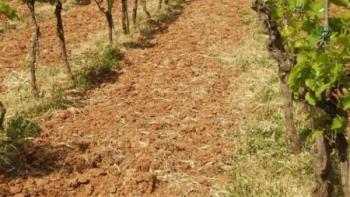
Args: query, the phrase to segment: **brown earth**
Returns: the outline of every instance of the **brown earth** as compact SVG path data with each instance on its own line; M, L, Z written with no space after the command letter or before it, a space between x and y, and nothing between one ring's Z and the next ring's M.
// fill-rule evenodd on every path
M68 54L71 58L74 50L79 51L82 45L89 45L98 34L105 31L107 29L104 16L93 2L89 5L83 6L77 6L64 12L63 13L64 28L68 52ZM0 34L0 83L8 71L16 69L24 69L27 59L33 29L30 22L27 9L24 4L19 4L16 0L10 3L20 12L22 16L26 17L24 24L19 25L15 30L9 31L4 34ZM38 18L41 34L39 44L38 64L41 66L55 66L62 63L61 60L61 53L58 39L56 35L56 21L53 14L49 12ZM114 14L117 20L119 17L118 12L120 7L117 3ZM38 4L39 8L45 6L51 8L45 4ZM5 88L0 86L0 91L1 93ZM88 48L83 50L90 50Z
M115 83L102 85L101 89L95 89L88 93L87 105L82 109L72 108L56 112L42 119L41 126L45 131L34 142L33 147L29 148L25 159L26 163L21 172L15 176L2 176L0 180L0 195L5 196L207 196L223 195L222 191L229 178L224 169L231 164L232 148L228 135L235 130L235 116L229 107L228 100L230 80L240 74L239 67L235 69L226 66L214 56L237 44L246 30L241 20L244 16L235 12L236 6L249 6L245 0L192 0L185 3L181 15L161 33L153 38L154 47L142 49L138 48L128 50L125 55L127 60L123 65L121 74ZM12 55L1 56L3 63L12 64L24 56L26 49L24 39L29 39L30 33L25 37L18 37L15 32L0 39L0 46ZM67 27L68 31L76 33L79 38L85 38L94 30L79 32L79 25L91 25L91 29L95 29L97 25L104 26L103 18L96 17L98 14L86 7L85 11L76 15L82 20L74 20ZM46 53L49 62L57 55L53 47ZM49 36L42 47L48 47L53 42L53 36ZM51 25L52 21L41 27L44 32ZM16 43L16 46L4 46L6 42ZM19 46L23 46L23 51L13 50Z
M86 42L93 37L96 31L101 31L105 25L103 16L97 9L95 5L92 4L87 6L78 7L68 11L63 16L68 52L71 56L72 49L76 49L80 43ZM32 35L32 28L30 24L24 24L24 26L14 31L10 31L0 35L0 83L4 80L4 78L9 71L16 69L23 69L26 61ZM49 66L61 63L61 54L55 28L56 22L53 16L48 16L38 20L41 30L41 35L39 45L39 51L38 64ZM26 15L24 5L19 5L14 6L19 9L23 15ZM6 89L0 84L0 92L2 92Z
M73 49L81 42L87 41L94 34L99 30L104 30L105 24L105 20L102 14L97 10L96 5L92 4L88 6L77 7L65 13L63 17L66 36L67 46L68 49ZM32 35L32 28L29 23L25 28L21 28L15 31L11 31L2 36L0 33L0 49L1 53L0 60L0 65L8 67L18 67L23 66L23 64L26 59L28 52ZM56 34L56 20L49 15L48 18L51 18L51 20L42 19L39 23L41 31L40 44L39 64L49 65L59 63L61 54L58 45L58 40Z
M6 16L5 15L0 13L0 22L5 21L6 20Z

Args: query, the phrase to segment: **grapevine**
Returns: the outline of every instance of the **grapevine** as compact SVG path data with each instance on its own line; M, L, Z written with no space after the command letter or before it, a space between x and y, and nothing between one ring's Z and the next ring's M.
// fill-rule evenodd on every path
M312 131L312 138L315 139L315 168L317 181L317 185L313 193L314 196L327 196L331 195L332 189L332 163L330 159L331 150L336 150L340 161L341 180L344 194L348 195L348 167L346 131L348 123L348 114L347 112L350 108L350 75L349 71L350 49L350 13L336 13L329 16L329 4L333 4L347 8L349 8L350 2L343 0L331 0L330 2L322 0L313 1L309 0L268 0L266 1L255 1L254 5L255 9L264 14L264 19L271 36L276 40L276 34L273 33L274 27L277 31L284 49L282 58L290 57L294 57L295 61L293 67L290 71L288 80L288 84L296 99L307 104L309 108L311 122L310 127Z

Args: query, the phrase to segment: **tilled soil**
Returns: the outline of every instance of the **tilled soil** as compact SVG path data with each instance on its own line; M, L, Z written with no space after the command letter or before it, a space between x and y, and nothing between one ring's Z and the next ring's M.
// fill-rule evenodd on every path
M91 5L74 8L63 15L65 33L66 37L68 52L69 53L82 42L86 41L93 36L96 31L104 30L105 24L104 16L99 11L93 3ZM21 28L17 30L8 32L4 35L0 35L0 50L1 54L0 59L0 67L19 67L23 66L27 56L32 37L32 28L29 23L25 28ZM56 34L56 20L52 15L48 15L43 19L38 19L40 28L41 35L39 45L39 52L38 64L49 65L60 63L61 52L59 49L59 43ZM48 20L45 18L51 18Z
M0 178L0 193L4 196L206 196L223 195L222 191L229 178L224 169L231 164L232 148L228 135L235 131L235 116L229 107L228 100L230 80L241 73L238 68L227 67L214 56L220 52L240 42L240 38L245 30L240 18L244 17L234 11L237 6L247 6L248 2L227 0L192 0L185 3L179 18L160 34L155 35L152 41L156 45L141 49L129 49L125 55L126 60L117 82L103 84L101 88L93 90L88 93L87 105L81 109L73 108L56 112L42 119L41 125L44 131L34 142L34 146L27 153L25 170L20 175Z
M95 4L91 3L91 5L74 7L66 12L63 12L63 18L65 35L67 46L68 54L70 57L81 50L89 50L89 46L87 49L80 49L85 45L94 44L93 40L96 36L107 29L104 16L97 8ZM11 30L4 34L0 34L0 84L6 75L10 71L21 69L26 69L29 48L31 43L33 28L30 21L17 28L16 30ZM40 29L39 51L37 63L41 66L63 66L61 58L61 51L59 47L59 43L56 31L56 20L53 14L49 12L45 15L38 18ZM25 5L17 3L15 7L22 11L21 13L29 18ZM0 85L0 92L4 91L5 88ZM115 10L118 11L119 6L117 3ZM39 7L44 5L39 4ZM119 16L114 17L119 19ZM113 13L117 15L118 12Z

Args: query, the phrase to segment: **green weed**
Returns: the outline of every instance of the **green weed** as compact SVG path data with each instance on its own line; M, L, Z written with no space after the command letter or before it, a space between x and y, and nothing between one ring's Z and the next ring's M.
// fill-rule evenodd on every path
M0 171L10 171L15 169L16 164L19 160L24 149L30 144L32 139L40 133L41 129L35 122L30 119L23 116L16 116L9 120L5 131L0 133Z
M99 50L86 54L87 60L86 66L75 72L76 76L75 87L79 89L85 90L94 86L98 84L100 79L101 81L105 77L113 72L117 73L120 68L119 64L123 58L120 52L114 48L108 47L103 50Z

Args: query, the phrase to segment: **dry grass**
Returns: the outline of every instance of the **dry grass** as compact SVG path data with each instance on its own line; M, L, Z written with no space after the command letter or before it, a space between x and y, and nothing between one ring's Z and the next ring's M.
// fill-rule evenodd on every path
M200 185L197 181L193 179L193 177L185 173L179 173L175 172L171 173L164 171L160 171L158 172L157 173L157 178L162 181L165 182L169 183L169 185L170 189L176 191L176 193L181 193L181 196L187 196L198 189Z
M20 1L13 1L9 4L19 12L20 18L19 20L12 20L0 21L0 34L3 33L13 30L20 30L26 28L28 28L31 24L31 19L28 12L26 5ZM55 17L54 14L55 7L54 6L47 3L38 3L36 6L36 16L39 21L44 21ZM75 7L76 7L75 1L73 0L69 0L63 4L63 10L64 10L63 14L65 14L71 9Z
M30 81L30 77L28 72L22 71L14 71L5 79L4 84L7 88L7 92L1 95L0 98L8 108L8 119L20 114L24 113L31 112L36 109L51 102L59 91L66 89L70 86L66 78L65 73L62 68L63 67L39 67L37 71L38 84L41 91L41 98L36 98L32 96L31 92Z
M233 156L233 165L229 171L232 175L232 180L227 189L227 196L237 197L246 196L246 197L253 196L265 197L270 196L298 196L303 197L309 195L312 187L313 173L312 157L308 151L304 151L302 154L295 156L290 152L287 142L282 111L282 103L279 90L279 85L277 73L277 66L274 60L272 60L264 45L266 38L258 27L260 26L254 13L247 8L247 10L241 10L247 18L244 19L251 30L246 36L241 44L232 48L232 52L220 54L217 58L228 67L236 68L238 64L242 71L240 76L232 79L231 85L232 89L232 94L229 102L232 103L232 108L239 118L237 121L238 130L233 131L232 139L235 146ZM298 129L302 129L302 125L300 125ZM302 122L302 119L297 121Z
M11 117L21 113L32 111L36 108L51 102L54 97L62 91L72 88L72 84L67 81L65 71L61 65L53 66L48 67L44 65L38 65L37 72L38 86L42 93L42 99L36 99L31 95L30 84L30 78L28 70L20 71L12 71L5 80L4 83L8 91L0 96L0 100L4 102L9 109L8 117ZM83 42L78 46L72 50L72 55L70 57L74 72L78 72L85 68L88 63L87 61L93 52L106 48L107 44L106 34L106 30L102 31L99 31L86 42ZM121 33L119 22L116 25L117 47L121 47L124 43L133 41L137 42L139 31L148 24L144 14L140 7L138 18L138 22L137 26L131 28L132 30L128 36ZM158 20L159 17L165 15L171 11L167 8L162 9L160 12L157 12L157 1L149 1L147 5L149 10L153 15L151 20ZM39 14L48 12L51 8L47 6L40 6L38 10ZM64 5L69 7L74 4L70 1ZM182 1L175 1L175 6Z
M38 65L37 70L37 83L40 90L40 98L36 98L32 95L30 83L29 69L12 71L4 80L3 84L8 91L0 95L0 100L7 106L6 125L10 129L12 120L23 118L27 121L34 124L45 114L50 113L58 109L81 106L85 102L79 98L76 100L70 98L69 92L75 91L81 94L95 82L88 76L92 68L94 73L103 72L116 71L116 66L120 60L119 57L112 57L105 53L107 46L107 35L106 30L98 31L85 42L79 43L79 45L72 50L72 54L70 60L75 75L78 80L74 83L70 82L67 78L65 71L62 65L52 66ZM139 13L137 26L133 27L130 35L122 35L120 28L119 21L116 21L116 27L117 43L115 47L122 48L123 44L127 42L138 42L140 30L147 28L149 24L140 8ZM172 5L163 9L159 12L156 12L157 8L157 1L150 1L148 5L149 11L153 14L152 20L156 20L161 22L162 17L166 16L171 13L173 7L178 5L183 1L179 0ZM50 6L43 5L38 7L38 17L45 17L54 9ZM0 151L6 146L8 146L7 139L6 135L0 135ZM16 29L26 25L26 18L21 21L17 21L13 23L13 28ZM12 162L7 158L0 154L0 164L5 163L9 164ZM69 9L75 5L69 0L65 5L65 9Z

